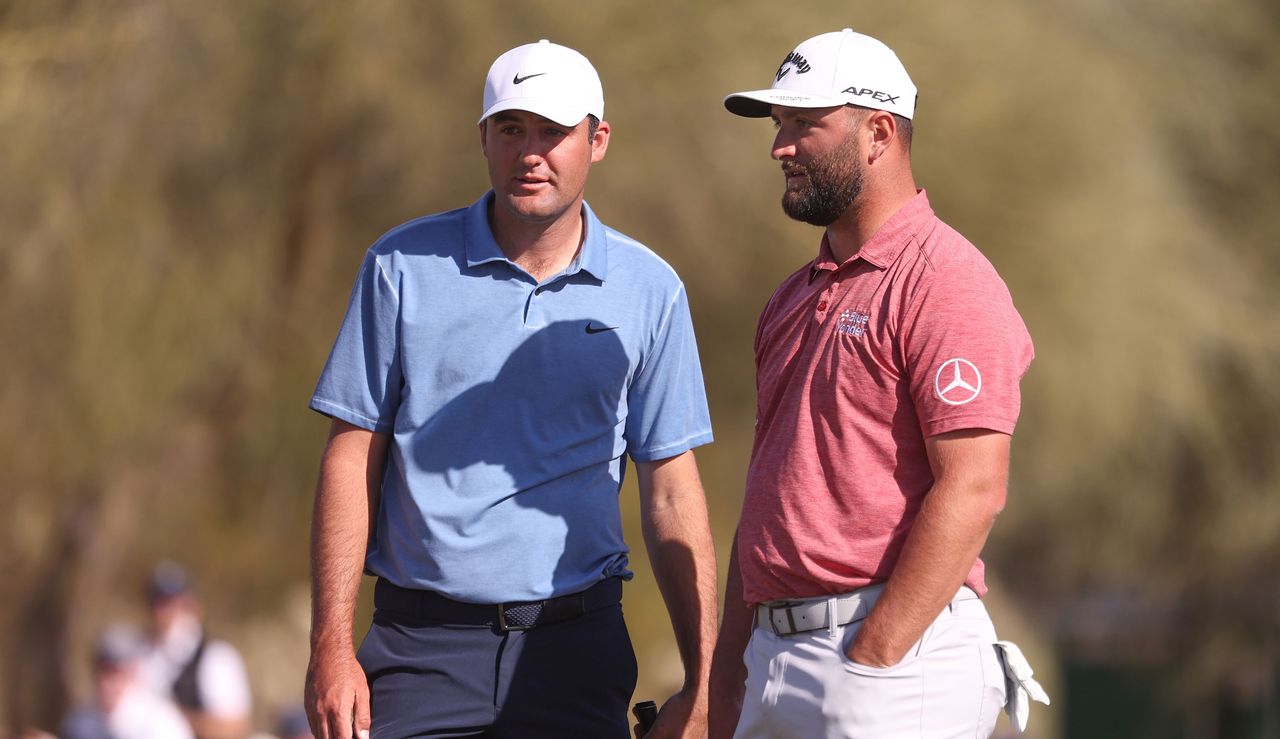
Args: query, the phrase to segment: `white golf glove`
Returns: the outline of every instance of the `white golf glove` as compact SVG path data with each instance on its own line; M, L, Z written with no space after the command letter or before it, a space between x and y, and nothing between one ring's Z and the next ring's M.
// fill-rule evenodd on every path
M1005 670L1007 698L1004 709L1016 731L1020 734L1025 730L1029 715L1031 699L1049 706L1050 699L1039 683L1032 677L1033 671L1020 649L1014 643L1007 641L999 641L995 643Z

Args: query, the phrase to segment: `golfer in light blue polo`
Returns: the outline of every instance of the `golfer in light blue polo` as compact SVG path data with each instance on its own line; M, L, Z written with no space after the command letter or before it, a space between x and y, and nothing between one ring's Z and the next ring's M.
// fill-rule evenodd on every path
M603 224L583 199L588 172L605 157L610 137L599 76L584 55L542 40L510 50L495 61L486 80L478 135L493 188L469 206L404 223L376 241L364 258L341 328L310 405L333 420L317 487L312 548L313 628L306 702L317 737L373 736L618 737L631 736L626 712L636 680L636 661L619 606L623 581L631 578L620 516L620 489L629 456L636 463L644 537L686 669L684 688L665 702L650 738L705 733L709 663L716 627L716 571L704 497L692 450L713 439L685 288L670 266L645 246ZM351 637L361 571L377 575L374 622L357 653Z

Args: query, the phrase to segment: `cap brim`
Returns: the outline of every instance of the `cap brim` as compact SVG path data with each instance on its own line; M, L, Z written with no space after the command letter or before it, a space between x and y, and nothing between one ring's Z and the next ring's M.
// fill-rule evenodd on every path
M530 112L548 119L560 125L572 127L578 125L590 112L585 110L554 101L532 98L512 98L494 103L489 109L485 110L478 123L482 122L494 114L509 110L520 110Z
M762 118L771 116L771 110L773 105L801 108L815 108L836 107L846 105L846 100L815 95L783 89L766 89L731 94L725 97L723 102L726 109L736 115L752 118Z

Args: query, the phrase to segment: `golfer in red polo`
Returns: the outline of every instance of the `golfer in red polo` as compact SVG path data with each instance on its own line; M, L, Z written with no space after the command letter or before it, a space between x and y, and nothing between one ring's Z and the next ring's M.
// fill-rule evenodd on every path
M789 217L825 228L816 257L785 280L762 311L756 337L757 427L712 677L712 737L866 737L988 737L1006 703L1025 724L1027 695L1043 696L1015 646L1000 642L980 598L987 591L980 551L1005 500L1010 441L1020 410L1019 382L1033 357L1032 342L1002 280L976 247L937 218L911 172L911 140L917 90L895 53L876 39L847 30L809 38L784 58L768 89L729 95L724 106L739 116L772 118L777 130L772 152L786 178L782 206Z

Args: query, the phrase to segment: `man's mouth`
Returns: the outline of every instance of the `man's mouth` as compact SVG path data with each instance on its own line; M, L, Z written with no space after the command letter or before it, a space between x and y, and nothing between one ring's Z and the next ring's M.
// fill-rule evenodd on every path
M531 193L539 190L550 185L548 178L529 175L521 175L513 178L513 188L515 192L522 192Z
M802 183L807 177L807 173L804 167L799 165L785 165L782 167L785 179L785 187L787 191L800 189L806 186Z

